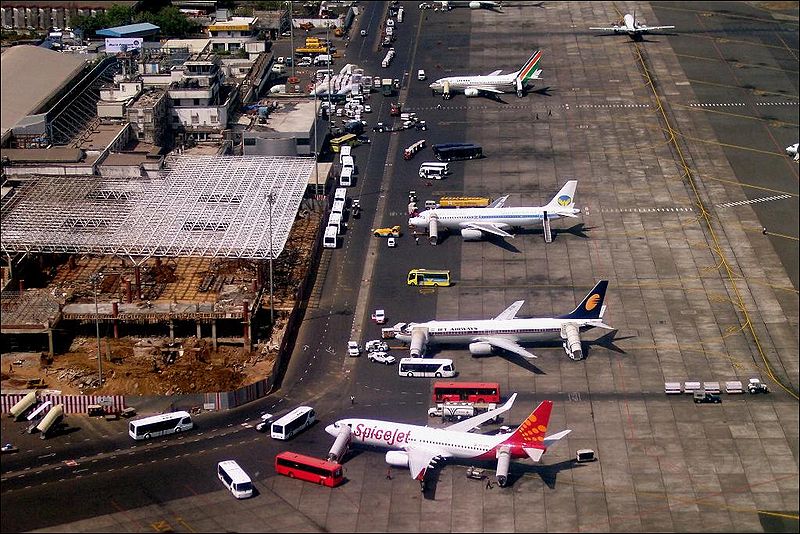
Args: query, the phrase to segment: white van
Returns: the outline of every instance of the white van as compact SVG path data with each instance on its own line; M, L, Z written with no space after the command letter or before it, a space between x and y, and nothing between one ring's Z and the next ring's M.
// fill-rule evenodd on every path
M331 227L335 228L337 235L341 234L342 224L342 214L338 213L332 212L329 217L327 227Z
M331 56L327 54L320 54L314 58L314 66L326 65L325 66L332 64L333 61Z
M339 181L339 185L342 187L348 187L352 186L353 167L344 166L342 170Z
M335 249L338 245L338 235L337 228L333 226L326 226L323 241L323 248L331 248Z
M334 200L339 200L346 201L346 188L342 187L339 187L335 189Z
M218 477L237 499L243 499L253 496L253 488L251 479L241 467L233 460L227 460L218 463L217 468Z
M426 74L424 70L423 69L419 69L421 70L418 70L417 79L421 81L425 80L426 78Z
M300 406L271 424L271 437L274 439L285 440L289 439L314 423L315 419L315 413L314 409L308 406Z
M394 25L395 24L393 19L389 18L386 22L387 30L389 27L393 27Z
M349 156L344 156L341 158L342 162L342 167L345 168L349 167L353 170L355 166L353 157L348 155Z
M399 7L397 14L397 21L398 23L402 23L404 18L404 9L401 5L401 7Z

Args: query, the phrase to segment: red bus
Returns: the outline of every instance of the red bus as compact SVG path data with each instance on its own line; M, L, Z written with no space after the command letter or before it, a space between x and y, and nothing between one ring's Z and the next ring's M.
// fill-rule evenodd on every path
M462 401L476 403L500 403L500 390L499 383L479 382L445 382L441 381L434 383L433 390L433 401L437 403Z
M275 469L277 473L286 476L316 483L330 487L334 487L342 483L344 478L341 464L327 461L291 452L286 451L278 454L275 459Z

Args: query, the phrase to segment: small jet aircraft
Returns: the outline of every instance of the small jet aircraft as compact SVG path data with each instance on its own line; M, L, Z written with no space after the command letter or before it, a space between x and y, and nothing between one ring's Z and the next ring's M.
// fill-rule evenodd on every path
M641 40L644 34L653 31L672 29L676 27L671 25L665 26L648 26L635 20L635 14L625 14L623 18L623 25L614 24L610 27L591 27L588 29L617 33L624 33L634 40Z
M511 458L529 458L538 463L548 447L569 434L572 430L565 430L546 437L553 401L543 400L513 433L490 435L474 433L469 431L511 409L516 396L515 392L503 406L443 428L433 428L426 426L405 424L390 421L352 418L339 420L325 428L326 432L344 443L367 446L390 448L385 457L387 463L392 466L409 468L411 477L420 481L423 490L425 471L439 460L454 458L481 460L497 459L496 479L500 486L506 486ZM338 457L345 455L342 449Z
M521 98L524 94L527 84L533 80L539 80L542 69L538 68L542 55L541 50L536 50L518 71L504 75L500 74L502 69L494 71L487 75L461 76L452 76L439 79L428 85L434 94L441 92L444 99L449 99L452 92L463 92L466 97L475 97L484 94L498 94L514 92Z
M567 355L574 360L583 359L583 353L580 332L593 328L614 329L602 321L605 310L604 300L608 284L608 280L600 280L572 312L553 318L516 318L517 313L524 303L524 300L517 301L493 319L483 320L454 320L440 321L434 320L422 323L399 323L392 327L398 340L409 345L410 357L421 357L429 345L467 345L472 356L487 356L499 349L527 358L538 357L522 347L520 343L526 342L563 340L562 345Z
M433 3L434 9L438 9L444 11L448 11L456 7L468 7L471 9L488 9L496 11L502 7L502 3L498 1L474 0L441 0ZM428 4L420 4L424 6Z
M547 205L535 207L503 207L509 195L499 198L488 206L479 208L462 208L458 209L442 208L428 209L409 219L409 226L414 230L427 231L432 244L437 244L439 227L460 232L465 241L474 241L483 239L487 234L508 238L514 236L509 232L515 228L530 228L539 226L543 228L545 242L552 242L550 221L563 217L575 218L581 211L574 207L574 198L578 180L569 180Z

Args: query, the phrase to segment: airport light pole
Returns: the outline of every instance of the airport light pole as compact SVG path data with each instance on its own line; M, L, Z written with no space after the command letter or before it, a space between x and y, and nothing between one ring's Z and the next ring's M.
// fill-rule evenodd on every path
M271 191L267 196L267 200L269 207L269 273L270 308L271 329L274 326L274 297L273 274L273 208L275 200L275 195Z
M99 313L97 294L97 286L99 282L103 280L104 276L102 273L95 273L90 276L90 280L92 284L93 290L95 310L96 334L97 345L98 373L100 387L102 387L102 360L100 340Z

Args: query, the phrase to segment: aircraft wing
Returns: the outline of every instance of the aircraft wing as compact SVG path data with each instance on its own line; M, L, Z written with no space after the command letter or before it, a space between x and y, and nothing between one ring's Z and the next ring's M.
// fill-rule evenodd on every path
M445 428L444 430L462 432L467 432L485 422L495 418L497 416L510 410L516 398L517 394L515 393L501 406L460 422L455 423Z
M666 26L641 26L637 28L637 30L644 31L662 30L669 29L673 29L676 27L672 25L668 25Z
M620 29L619 27L591 27L587 29L593 30L604 31L616 31Z
M494 76L499 75L502 71L502 69L498 69L500 70L496 70L488 74L487 76Z
M476 89L480 91L488 92L497 94L501 94L504 92L496 88L491 86L471 86L466 89Z
M515 342L509 339L499 337L487 336L475 337L475 341L484 342L489 344L495 347L503 349L529 359L537 358L537 356L528 351Z
M514 236L502 229L498 226L490 223L483 223L470 221L470 222L465 223L464 228L479 230L483 232L492 234L497 235L503 237L509 237L513 238Z
M524 300L516 301L497 316L493 320L507 320L514 319L519 310L522 306L524 304Z
M432 463L435 458L440 457L450 457L449 453L437 449L433 449L417 447L407 447L405 451L408 457L409 469L412 478L418 479Z
M504 196L497 199L487 206L489 208L502 208L509 197L509 194Z

